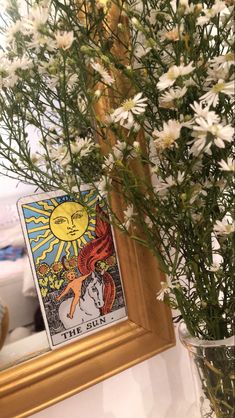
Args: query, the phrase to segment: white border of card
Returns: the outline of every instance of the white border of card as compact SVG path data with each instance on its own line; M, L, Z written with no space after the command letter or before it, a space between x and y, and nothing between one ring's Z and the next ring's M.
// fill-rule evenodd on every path
M68 271L77 271L77 277L73 278L73 283L78 284L81 273L76 265L68 266L68 261L71 252L71 261L75 260L86 244L84 238L90 243L96 240L96 216L92 221L88 214L86 220L81 219L81 210L76 212L77 207L84 208L81 204L77 203L63 191L54 191L23 197L18 202L18 209L31 267L47 334L51 348L54 349L70 342L84 337L123 320L127 319L127 311L119 263L113 229L109 227L112 237L111 239L114 251L111 257L113 264L107 264L106 260L99 261L99 274L94 271L83 280L85 284L93 280L93 289L96 294L100 293L98 286L102 286L101 300L104 294L104 278L111 280L112 284L119 291L115 295L111 309L102 312L101 307L104 300L85 302L85 296L81 297L81 288L75 309L72 316L68 314L70 301L70 309L75 298L75 287L71 287L68 277L70 273L66 272L66 267L60 260L67 262ZM64 231L64 226L59 225L64 220L60 218L71 216L76 223L83 226L83 238L77 236L76 229L70 230L72 235L69 239L59 231ZM57 209L57 225L53 226L51 219L55 209L65 202L78 206L73 208L73 214L65 212L72 206L64 205L65 215ZM92 200L92 188L84 184L81 188L81 192ZM99 204L105 206L105 199L98 198L91 205ZM51 272L52 268L58 268L58 272ZM97 287L94 286L96 275ZM86 312L89 305L91 312ZM56 323L52 328L51 322ZM88 305L81 306L81 302ZM90 226L90 231L86 234Z

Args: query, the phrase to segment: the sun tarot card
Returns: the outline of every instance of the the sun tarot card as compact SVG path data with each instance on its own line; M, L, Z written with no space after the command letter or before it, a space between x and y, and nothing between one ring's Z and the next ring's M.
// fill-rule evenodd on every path
M86 335L96 330L110 325L126 318L126 308L118 260L111 226L107 221L108 217L105 199L100 199L95 191L84 186L84 190L74 198L58 191L40 194L23 198L18 202L20 216L29 256L50 345L53 348Z

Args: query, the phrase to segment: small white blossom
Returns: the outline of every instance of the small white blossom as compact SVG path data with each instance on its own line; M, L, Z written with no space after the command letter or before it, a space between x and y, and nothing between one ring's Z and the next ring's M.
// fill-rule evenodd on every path
M153 226L153 223L151 219L147 216L145 218L145 222L149 229L150 227L150 230Z
M175 286L170 283L165 282L161 281L160 283L161 287L159 291L157 292L156 299L160 301L164 301L165 296L170 294L172 291L176 286Z
M33 66L33 61L26 57L27 56L22 56L20 57L16 57L11 63L11 72L16 72L18 69L23 70L27 70L32 68Z
M207 269L208 271L213 272L217 272L219 271L221 266L219 265L221 264L216 263L212 263Z
M11 24L12 25L7 28L7 31L5 35L6 36L6 40L9 44L10 43L15 40L15 36L19 33L24 33L25 29L24 21L22 20L16 20L15 22Z
M197 24L198 26L202 26L209 23L210 19L211 19L217 15L226 8L226 3L220 0L216 0L214 5L210 8L206 9L206 8L201 11L204 13L204 16L202 16L198 17L196 25Z
M102 80L105 84L110 85L114 82L114 80L109 74L105 68L100 64L96 62L92 61L91 62L91 67L101 75Z
M111 171L115 163L114 157L112 153L111 153L106 156L105 155L104 162L102 165L102 168L107 170L108 168L108 171Z
M217 220L214 226L214 232L218 235L229 235L229 234L234 232L235 231L235 227L234 223L230 223L226 220L221 221Z
M106 177L107 176L102 176L97 185L98 191L101 196L106 197L108 192L111 181L110 178Z
M77 99L77 103L79 111L79 112L84 113L86 113L88 104L86 99L80 95L78 95Z
M61 49L65 50L69 49L72 45L74 40L74 35L73 31L65 32L57 31L55 35L56 46Z
M53 162L62 166L63 167L67 166L70 162L71 160L71 156L67 147L68 146L62 145L61 145L56 148L51 148L49 151L50 157L52 161Z
M176 120L171 120L171 118L168 122L164 122L163 125L163 129L160 131L156 129L153 130L154 143L157 149L161 151L167 148L169 148L176 145L176 141L180 136L181 129L183 125Z
M233 159L229 157L228 159L227 157L227 161L223 160L222 159L219 163L221 172L222 171L224 171L235 172L235 160L233 160Z
M119 122L121 126L126 127L124 128L131 129L134 125L135 121L134 119L134 115L139 115L145 112L147 98L142 98L142 93L139 93L132 98L134 99L129 99L123 102L121 106L122 107L117 108L111 115L111 118L113 122Z
M78 82L79 80L79 78L77 74L74 74L70 75L70 76L67 81L67 82L68 87L71 91Z
M94 142L91 138L86 138L76 137L75 141L70 143L71 150L73 154L79 154L80 158L85 157L91 153L97 145Z
M175 88L171 88L166 92L162 95L160 97L160 105L161 107L170 108L176 108L176 106L174 102L175 100L179 100L181 98L185 95L187 91L187 87L179 88L181 87L177 87L174 89Z
M231 97L235 95L234 86L234 81L233 81L226 83L221 79L220 79L217 84L214 85L211 90L206 93L200 97L200 100L203 101L207 102L209 106L211 105L214 107L216 107L219 101L219 93L223 93Z
M122 160L123 158L123 152L127 147L127 146L126 142L122 141L119 141L119 139L113 147L112 146L112 151L114 155L117 160Z
M128 205L126 210L124 212L124 226L128 231L129 227L130 229L131 223L136 215L135 211L134 213L134 209L133 205Z
M172 187L172 186L176 185L176 181L174 177L171 175L169 176L163 180L160 178L156 178L153 182L154 191L158 194L162 196L164 196L166 193L168 188Z
M173 85L178 77L187 75L191 73L196 68L194 68L192 63L187 64L186 66L182 65L178 66L174 65L170 67L168 71L159 78L159 82L157 84L158 89L161 91Z
M205 119L211 123L218 123L220 119L218 115L213 111L210 111L209 109L209 105L205 106L205 104L201 102L199 103L198 104L195 100L193 104L194 105L190 105L196 114L196 117L201 117Z
M49 9L46 7L36 6L31 8L28 17L25 22L25 25L27 32L34 35L38 33L42 28L46 24L49 17Z
M214 70L215 66L219 68L225 68L227 71L233 65L235 65L235 55L233 52L229 52L229 53L222 55L214 57L211 61Z

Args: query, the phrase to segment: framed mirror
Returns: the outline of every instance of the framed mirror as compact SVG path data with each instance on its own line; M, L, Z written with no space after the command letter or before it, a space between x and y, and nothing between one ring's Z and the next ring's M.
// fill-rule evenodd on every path
M117 245L129 319L58 349L40 355L1 372L0 406L2 418L9 418L14 416L21 417L30 415L89 387L174 345L175 342L170 313L166 306L156 301L156 289L159 281L163 279L154 259L149 252L115 231Z

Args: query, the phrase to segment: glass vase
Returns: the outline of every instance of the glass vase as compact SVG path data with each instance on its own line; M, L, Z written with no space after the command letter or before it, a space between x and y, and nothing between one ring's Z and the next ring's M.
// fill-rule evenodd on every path
M210 341L192 337L189 333L184 323L181 323L179 327L179 338L188 351L194 380L196 396L196 411L195 418L234 418L235 416L235 338L234 336L223 340Z

